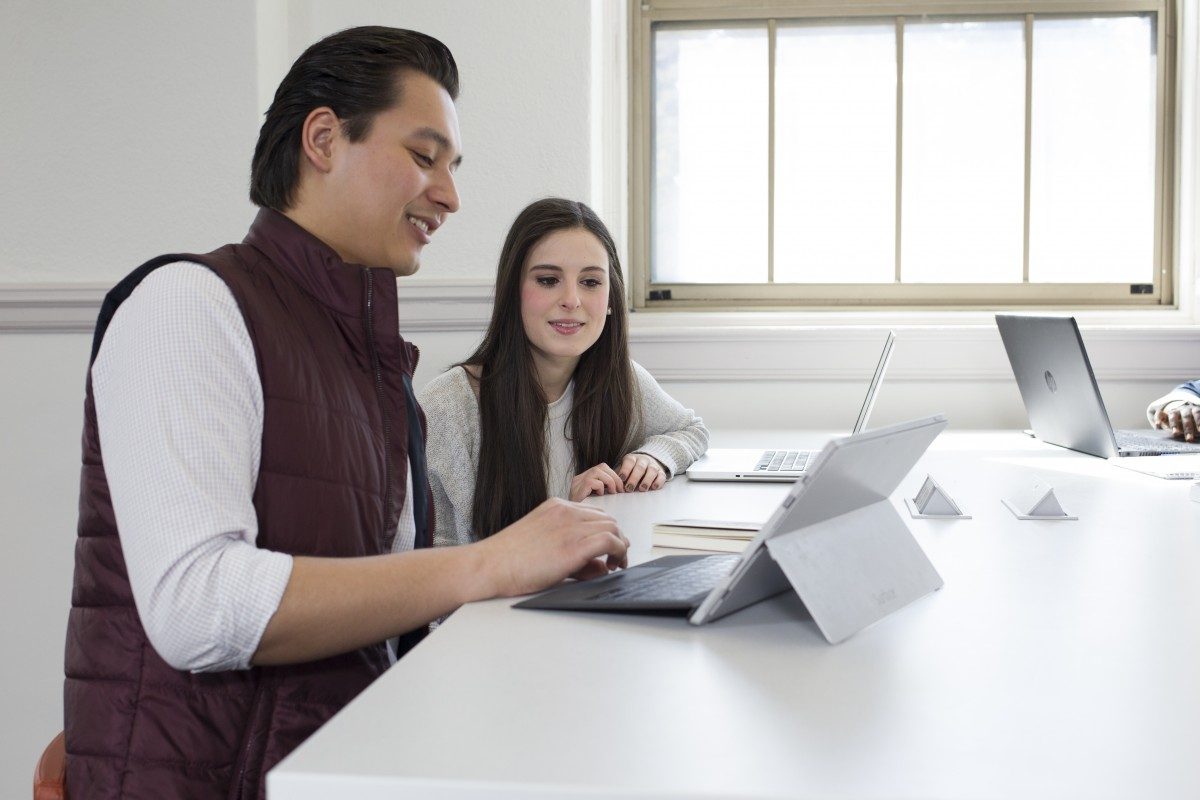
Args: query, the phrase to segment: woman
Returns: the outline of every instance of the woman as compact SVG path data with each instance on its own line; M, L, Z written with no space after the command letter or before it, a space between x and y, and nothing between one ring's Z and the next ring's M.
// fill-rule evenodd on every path
M492 535L552 496L577 501L591 494L655 490L705 452L709 435L701 420L665 393L647 371L629 359L623 277L612 236L596 214L583 203L551 198L535 202L519 214L508 234L500 257L493 313L485 338L472 356L427 384L418 397L429 419L428 458L436 512L436 544L462 544Z

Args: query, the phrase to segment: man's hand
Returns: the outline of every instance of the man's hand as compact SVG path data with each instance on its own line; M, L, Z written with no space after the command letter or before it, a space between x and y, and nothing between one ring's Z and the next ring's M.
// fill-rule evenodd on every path
M1168 410L1160 409L1153 420L1155 428L1171 430L1172 437L1190 442L1197 441L1200 428L1200 405L1189 403L1183 403Z
M661 488L666 483L666 469L662 464L652 457L642 453L629 453L623 460L618 473L623 483L625 491L647 491Z
M622 478L607 464L601 463L573 477L571 481L570 494L570 501L578 502L593 494L600 495L618 493L625 491L625 486Z
M629 542L620 532L614 519L600 510L551 497L524 517L490 537L472 546L487 550L483 563L489 574L489 596L513 596L543 590L569 577L585 579L607 574L611 570L627 567Z

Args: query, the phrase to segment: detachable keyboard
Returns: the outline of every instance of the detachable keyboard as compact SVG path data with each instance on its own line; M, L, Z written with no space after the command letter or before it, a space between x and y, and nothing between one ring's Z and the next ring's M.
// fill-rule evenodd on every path
M775 472L780 471L802 471L805 467L809 458L813 454L809 451L795 451L769 450L764 452L756 464L755 471Z
M636 600L674 602L683 602L707 593L726 575L730 572L739 559L739 555L713 555L691 561L682 565L662 570L654 574L623 582L619 585L588 597L589 601L606 600Z

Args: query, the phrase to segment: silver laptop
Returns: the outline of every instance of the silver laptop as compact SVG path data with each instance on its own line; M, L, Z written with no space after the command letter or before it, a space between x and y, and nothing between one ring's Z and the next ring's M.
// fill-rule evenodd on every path
M794 481L805 474L808 464L817 451L779 449L734 449L712 448L685 471L688 478L694 480L739 481ZM895 332L889 331L873 376L852 432L858 433L864 430L874 406L876 395L890 360L895 339Z
M1035 436L1049 443L1100 457L1151 456L1186 453L1200 453L1200 444L1174 440L1166 430L1113 430L1075 319L1071 317L1049 317L997 314L996 321Z
M814 458L806 480L796 483L741 555L667 556L591 581L571 582L517 604L517 608L686 614L692 624L706 624L792 587L798 594L826 639L833 644L943 585L942 580L888 499L948 421L940 415L831 440Z

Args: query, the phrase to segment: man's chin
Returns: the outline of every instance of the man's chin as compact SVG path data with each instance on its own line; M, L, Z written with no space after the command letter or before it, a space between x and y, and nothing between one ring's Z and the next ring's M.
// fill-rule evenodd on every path
M388 265L394 274L398 277L404 277L413 275L418 272L420 265L419 259L415 258L401 260L397 260Z

